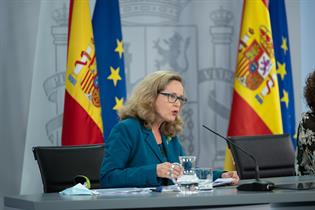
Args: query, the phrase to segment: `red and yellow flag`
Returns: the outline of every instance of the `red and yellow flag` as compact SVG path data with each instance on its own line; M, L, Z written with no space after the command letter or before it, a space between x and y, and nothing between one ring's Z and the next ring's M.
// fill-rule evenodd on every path
M63 125L62 136L62 145L92 144L99 143L103 143L103 129L101 115L101 111L98 80L98 75L96 67L95 50L89 3L89 0L71 0L70 6L68 36L68 47L66 77L66 84Z
M260 135L263 134L277 134L282 133L282 124L280 103L279 96L277 76L271 28L269 16L268 4L268 0L245 0L243 8L242 26L241 27L237 63L237 67L235 73L233 98L228 132L228 136ZM230 151L227 148L224 168L227 170L235 170Z

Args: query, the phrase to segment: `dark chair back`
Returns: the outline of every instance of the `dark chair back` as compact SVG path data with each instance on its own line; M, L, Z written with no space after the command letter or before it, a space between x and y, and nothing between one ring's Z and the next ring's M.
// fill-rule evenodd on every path
M248 136L237 136L229 137L231 141L255 157L258 163L260 170L260 178L269 177L291 176L295 175L295 171L294 167L295 157L294 151L290 137L288 134L282 134L278 135L270 135ZM236 168L239 175L241 179L255 178L255 164L253 160L238 149L232 144L228 143L230 149L235 162Z
M99 177L99 172L102 162L104 154L104 144L99 144L97 145L91 145L69 146L41 146L33 147L33 152L34 156L37 161L40 171L43 184L43 188L45 193L54 192L58 192L63 190L74 185L75 184L74 179L77 175L83 175L89 178L91 184L91 188L100 188Z

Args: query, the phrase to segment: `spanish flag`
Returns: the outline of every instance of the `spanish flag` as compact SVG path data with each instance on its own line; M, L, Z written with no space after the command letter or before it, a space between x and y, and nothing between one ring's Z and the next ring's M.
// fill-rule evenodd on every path
M283 132L282 127L281 111L279 99L279 92L274 52L272 34L269 16L268 4L268 0L245 0L243 5L242 24L241 28L237 60L237 66L234 78L234 87L232 104L228 132L228 136L260 135L263 134L279 134ZM235 170L230 151L227 148L224 168L227 170Z
M101 110L99 90L98 79L98 72L96 66L95 48L93 34L90 11L88 0L71 0L70 5L68 35L67 65L65 83L66 88L65 95L64 111L62 135L62 145L69 145L88 144L103 143L103 129L101 115Z

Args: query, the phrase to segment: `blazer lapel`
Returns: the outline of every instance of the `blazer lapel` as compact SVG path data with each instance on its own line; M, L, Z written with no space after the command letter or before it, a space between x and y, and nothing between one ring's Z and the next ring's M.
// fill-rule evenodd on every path
M146 141L150 148L160 161L160 162L164 162L159 148L157 144L153 134L151 130L145 129L145 132L147 136L145 137L145 141Z

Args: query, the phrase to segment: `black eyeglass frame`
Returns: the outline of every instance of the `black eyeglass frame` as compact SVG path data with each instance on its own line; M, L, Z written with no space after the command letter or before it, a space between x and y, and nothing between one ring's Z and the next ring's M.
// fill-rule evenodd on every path
M163 92L159 92L159 94L166 96L167 96L169 104L170 103L176 103L177 100L179 100L181 104L182 105L186 104L188 100L186 97L182 96L177 96L177 95L173 93Z

